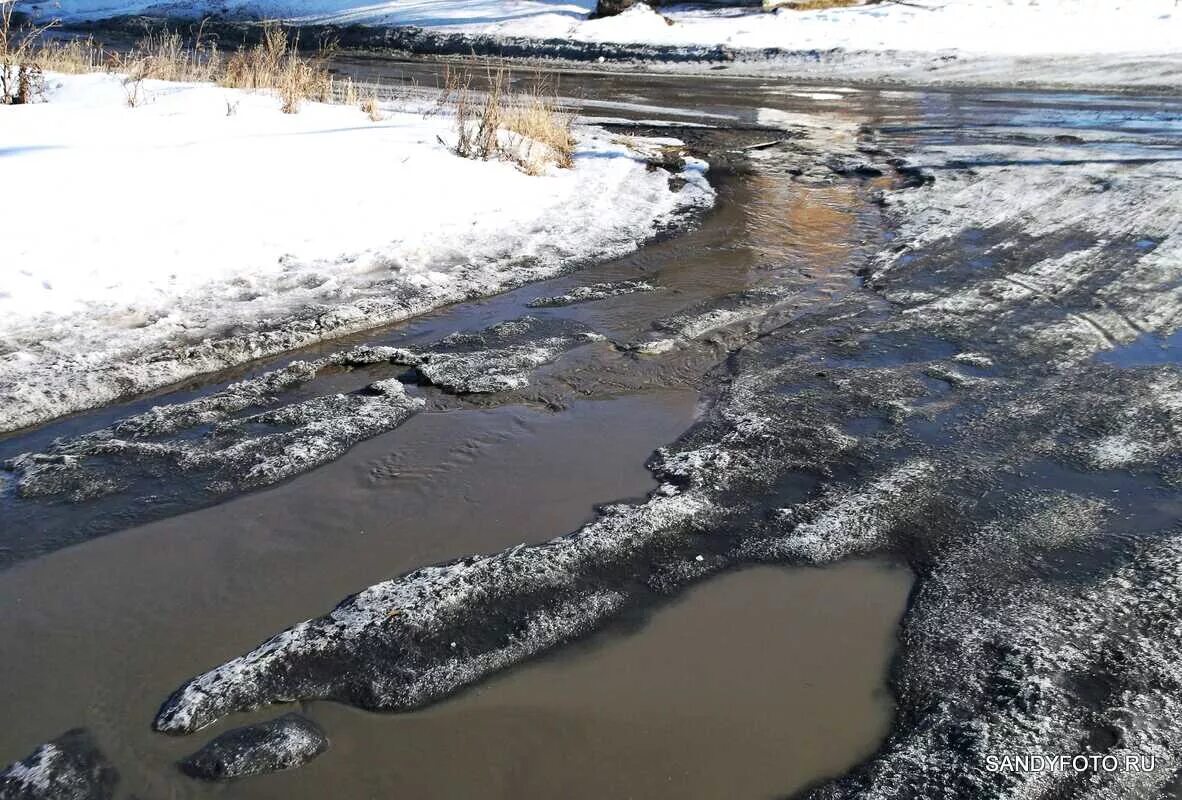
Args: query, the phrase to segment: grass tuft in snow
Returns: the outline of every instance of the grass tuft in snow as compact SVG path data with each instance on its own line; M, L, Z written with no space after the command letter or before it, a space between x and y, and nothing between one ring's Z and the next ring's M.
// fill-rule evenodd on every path
M179 34L172 32L150 34L140 39L128 54L112 54L105 59L105 66L112 71L125 73L129 78L175 81L198 81L209 82L215 80L221 67L221 59L216 44L204 42L200 31L191 48ZM82 54L78 68L66 71L80 72L87 71L85 64L96 59L86 57L83 47L78 47ZM47 54L55 50L53 43L46 43Z
M518 95L503 114L503 125L509 131L521 137L532 146L540 146L545 148L550 158L561 168L573 168L575 140L571 130L573 118L570 114L560 111L549 97L540 91Z
M384 118L379 106L377 92L371 89L360 102L360 108L369 118L372 122L381 122Z
M529 175L541 174L553 166L572 168L575 143L572 131L573 116L561 110L547 84L537 77L527 89L513 90L510 72L502 68L490 69L487 76L487 86L482 99L472 88L471 72L446 70L441 104L450 108L454 117L455 142L452 148L461 157L482 160L498 159L512 162Z
M213 82L229 88L276 90L284 113L295 113L304 99L330 103L338 97L326 65L327 53L323 51L309 57L301 54L298 41L279 26L266 26L260 43L239 49L225 57L201 29L190 42L176 32L149 33L125 53L107 53L91 39L58 40L43 36L56 22L28 29L16 26L10 0L0 0L0 94L3 103L28 103L43 96L43 72L57 72L71 74L103 71L124 74L129 107L141 104L140 84L145 80ZM356 87L351 90L356 104Z
M40 27L22 29L17 26L14 15L14 4L8 0L0 0L0 104L22 104L32 102L44 93L43 67L34 60L37 39L48 29L54 26L52 22Z
M239 50L227 59L225 68L217 78L217 82L229 88L252 89L276 89L279 94L284 113L295 113L303 100L330 102L334 96L332 80L325 65L326 54L322 52L313 58L305 58L299 54L298 38L290 39L286 30L272 25L264 31L262 41L252 47Z

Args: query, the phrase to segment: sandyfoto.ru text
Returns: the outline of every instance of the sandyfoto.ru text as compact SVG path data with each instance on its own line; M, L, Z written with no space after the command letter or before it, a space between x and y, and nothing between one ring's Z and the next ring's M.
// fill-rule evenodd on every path
M990 755L986 757L986 769L990 772L1021 772L1026 773L1057 772L1152 772L1159 764L1156 754L1128 754L1114 755L1088 754L1066 755L1046 755L1036 754Z

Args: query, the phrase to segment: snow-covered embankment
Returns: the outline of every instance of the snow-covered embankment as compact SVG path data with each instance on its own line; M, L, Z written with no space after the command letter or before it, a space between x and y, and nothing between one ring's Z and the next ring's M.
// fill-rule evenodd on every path
M282 114L275 96L204 85L145 81L134 108L118 75L51 76L48 103L1 108L0 147L8 196L0 253L0 431L12 430L221 368L400 319L449 303L549 276L588 260L625 253L683 215L713 202L703 163L689 158L678 182L602 130L580 129L574 168L530 177L507 163L461 159L446 146L452 123L448 116L391 111L375 123L354 106L305 103L298 114Z
M1176 88L1182 64L1182 10L1174 0L913 0L804 11L785 8L765 14L756 2L719 4L661 3L656 11L642 2L614 17L592 18L596 0L385 0L363 3L352 0L66 0L54 3L18 0L17 8L40 19L60 18L72 24L140 14L179 22L209 18L222 22L270 20L340 32L355 46L366 46L364 30L415 29L416 35L395 41L415 51L466 55L481 47L487 55L501 54L505 45L524 48L534 56L583 60L678 61L691 71L720 60L727 71L841 81L889 81L915 84L1038 85L1127 88L1134 87ZM377 47L392 46L385 36L373 40Z

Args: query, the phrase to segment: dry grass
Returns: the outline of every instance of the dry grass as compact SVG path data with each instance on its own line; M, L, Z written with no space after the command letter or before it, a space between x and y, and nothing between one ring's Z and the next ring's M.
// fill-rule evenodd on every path
M123 82L123 86L125 93L127 106L131 108L137 108L143 101L142 84L143 78L136 75L128 75Z
M528 147L539 146L546 148L549 157L561 168L573 168L574 147L576 143L572 132L573 116L559 110L555 104L544 95L527 93L515 96L502 115L502 124L505 129L523 138Z
M221 61L216 44L204 44L200 31L192 48L187 46L184 39L177 33L150 34L137 42L136 46L128 54L113 54L106 59L108 69L137 77L141 80L152 79L171 81L212 81L219 72Z
M224 68L216 75L217 82L229 88L246 89L277 89L281 102L281 109L286 113L295 113L304 99L330 103L334 96L332 79L325 65L326 53L322 52L309 59L299 54L298 38L290 39L284 29L270 25L264 31L262 41L252 47L239 50L226 59Z
M367 115L372 122L379 122L383 120L384 116L380 110L377 92L376 90L370 90L361 102L360 105L361 110Z
M450 106L454 117L454 127L456 138L454 149L457 154L465 158L488 160L498 155L496 132L500 122L500 111L506 79L504 69L489 73L489 86L484 100L480 101L472 88L472 74L467 71L453 71L450 66L445 69L444 80L444 91L439 100L440 106Z
M308 58L300 53L298 41L277 25L265 27L260 43L223 56L215 42L207 41L200 29L191 43L176 32L148 34L126 53L108 53L89 39L57 40L43 36L54 24L18 30L13 23L11 2L0 0L0 88L4 103L29 102L36 93L31 87L41 87L40 76L45 72L79 73L105 71L124 74L129 106L136 106L142 99L141 85L144 80L214 82L228 88L276 90L284 112L293 114L304 100L333 102L333 82L326 65L327 53L322 51Z
M349 77L334 87L335 93L334 99L339 101L346 105L356 105L360 103L358 89L352 78Z
M16 26L13 3L6 0L0 0L0 104L22 104L32 102L44 93L43 67L33 59L39 38L53 25L22 29Z
M450 108L454 118L455 143L451 147L462 157L484 160L497 159L510 161L529 174L541 174L552 164L562 168L572 168L575 143L571 128L573 117L559 109L556 99L542 80L536 78L530 88L515 91L511 87L511 75L503 68L489 68L483 98L472 89L472 74L465 71L446 70L444 91L439 104Z
M73 39L65 41L41 41L31 55L31 60L45 71L74 74L100 71L106 69L108 59L102 49L92 39Z

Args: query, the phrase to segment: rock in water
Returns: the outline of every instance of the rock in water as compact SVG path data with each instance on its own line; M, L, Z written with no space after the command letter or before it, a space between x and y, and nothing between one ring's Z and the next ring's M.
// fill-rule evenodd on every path
M118 774L97 749L88 731L81 729L73 729L54 740L39 746L31 755L0 772L0 800L108 800L113 797Z
M314 722L299 714L291 713L263 723L237 728L220 735L180 763L181 770L193 777L208 780L228 780L299 767L326 751L329 743L323 732Z

